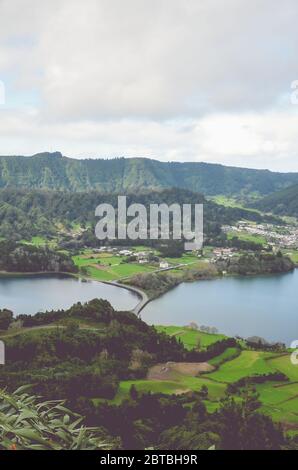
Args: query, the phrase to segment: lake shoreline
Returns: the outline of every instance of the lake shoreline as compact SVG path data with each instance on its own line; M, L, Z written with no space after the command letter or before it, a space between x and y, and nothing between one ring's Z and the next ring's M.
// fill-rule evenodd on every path
M19 277L41 276L45 275L57 275L57 276L61 275L73 277L77 278L81 278L82 277L78 275L78 273L65 272L61 271L46 271L26 272L22 272L4 271L0 271L0 278Z
M202 280L211 282L183 282L177 285L177 289L170 289L149 303L142 313L142 320L149 324L177 325L184 326L193 322L198 324L216 328L219 332L230 337L263 337L270 343L282 342L288 345L297 338L297 322L295 314L296 298L295 294L298 287L298 269L280 275L268 274L248 276L238 275L220 276Z
M98 283L103 284L109 285L127 290L135 294L139 297L139 302L133 308L129 310L139 316L140 312L151 299L148 296L146 292L133 286L123 284L116 281L111 281L99 280L92 277L87 276L83 276L79 273L64 272L60 271L47 271L25 272L20 272L0 271L0 279L19 278L25 277L44 276L62 276L75 278L82 282L85 280L90 281L94 281Z
M127 290L135 294L139 297L139 302L132 308L128 310L130 311L139 317L142 310L150 303L161 298L168 293L183 284L189 284L201 281L223 280L228 278L241 279L257 278L278 277L293 272L298 268L298 264L296 264L293 270L289 272L268 273L248 274L245 275L241 274L230 274L232 273L223 274L219 272L217 274L209 275L204 275L196 279L189 279L185 278L177 279L177 283L169 286L164 290L153 295L149 291L144 288L141 288L132 284L124 284L117 281L118 280L113 281L101 280L88 276L83 276L78 273L49 271L27 272L16 272L0 271L0 278L27 277L42 276L62 276L75 278L80 281L95 281L101 284L111 285L112 286Z
M204 275L195 279L189 279L185 278L177 279L178 282L172 285L170 285L164 290L156 293L152 295L149 289L144 288L142 289L132 284L123 285L122 283L119 287L130 288L136 289L143 292L147 297L147 301L143 308L149 303L160 298L169 292L173 290L184 283L187 284L193 283L201 281L208 281L224 279L232 278L237 279L261 278L272 277L277 277L282 276L286 274L294 273L297 268L298 270L298 264L295 265L293 270L289 271L272 273L243 274L231 273L223 274L219 272L215 275ZM112 281L99 281L110 284Z
M86 282L84 278L66 273L47 272L37 273L6 273L2 272L0 276L0 308L5 308L12 311L15 317L21 314L26 315L31 315L41 311L66 309L77 303L85 303L95 299L103 299L108 301L116 311L132 311L140 307L140 302L144 302L148 299L138 291L111 284L104 283L91 279Z

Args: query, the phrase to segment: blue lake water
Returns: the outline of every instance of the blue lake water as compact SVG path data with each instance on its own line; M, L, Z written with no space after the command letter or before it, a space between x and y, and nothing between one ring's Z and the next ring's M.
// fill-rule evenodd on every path
M0 308L9 308L16 314L33 314L37 312L54 309L67 308L79 301L85 302L95 298L102 298L107 300L112 304L115 309L128 310L133 308L139 302L139 297L131 291L95 281L83 282L73 277L62 275L29 275L31 276L11 277L0 277Z
M192 283L184 283L147 305L141 313L141 318L149 324L180 325L186 325L193 321L200 325L215 326L220 332L230 335L239 335L243 337L260 336L271 341L283 341L288 345L293 341L298 339L298 269L292 273L274 276L246 277L229 277L212 280L199 281Z
M298 269L292 273L275 276L247 277L229 277L220 279L200 281L182 284L149 304L141 311L141 318L149 324L159 324L186 325L193 321L200 325L215 326L220 332L230 335L239 335L245 337L256 335L271 341L282 341L289 345L291 341L298 340ZM10 308L16 315L22 313L29 314L52 309L67 308L79 301L83 302L96 298L105 298L118 310L128 310L134 308L139 300L137 295L127 290L95 281L82 282L73 277L62 275L34 275L18 277L0 277L0 308Z

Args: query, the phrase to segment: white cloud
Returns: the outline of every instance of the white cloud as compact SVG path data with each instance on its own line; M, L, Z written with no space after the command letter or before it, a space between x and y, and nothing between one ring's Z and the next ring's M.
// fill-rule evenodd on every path
M298 170L296 159L298 144L296 140L297 114L289 99L291 82L298 78L296 62L298 37L296 0L227 0L223 2L216 0L125 0L43 0L1 0L0 5L0 78L7 81L7 109L0 108L1 153L31 153L46 149L59 149L71 156L149 156L165 160L201 160L248 166Z
M263 113L243 113L237 116L233 114L215 114L198 119L161 121L127 119L103 121L85 121L49 123L40 118L39 113L33 109L22 112L10 111L5 113L5 117L0 113L1 154L31 154L46 150L54 151L59 149L65 155L77 158L88 157L112 157L116 156L137 157L143 156L163 160L219 162L223 164L261 168L269 168L279 171L298 171L297 142L298 114L271 112Z

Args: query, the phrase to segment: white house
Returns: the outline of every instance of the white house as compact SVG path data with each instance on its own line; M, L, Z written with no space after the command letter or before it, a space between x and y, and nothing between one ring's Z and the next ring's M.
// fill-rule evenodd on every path
M163 260L164 261L161 261L159 266L161 267L159 268L165 269L169 267L169 263L168 262Z
M125 250L120 250L119 253L119 255L124 256L128 256L132 255L132 251L124 249Z

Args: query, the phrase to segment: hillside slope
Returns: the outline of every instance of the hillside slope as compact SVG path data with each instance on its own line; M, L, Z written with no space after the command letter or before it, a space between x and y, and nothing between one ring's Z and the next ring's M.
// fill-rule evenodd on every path
M298 217L298 183L283 190L270 195L258 201L255 205L255 207L265 212L271 212L278 215L287 215L295 217Z
M256 192L262 195L266 195L289 186L298 182L298 174L291 173L285 174L271 172L267 170L257 170L241 168L227 167L217 164L197 163L162 162L144 158L88 159L81 160L62 157L60 152L38 154L31 157L15 156L0 156L0 188L12 187L32 189L45 189L75 191L84 191L95 190L103 192L116 192L149 189L160 189L174 187L183 188L209 195L222 194L226 195L241 194Z
M118 200L118 194L103 194L96 191L81 192L15 189L0 189L0 237L18 240L25 238L29 239L33 236L40 235L48 236L57 232L57 224L69 226L73 223L91 227L93 232L98 219L95 215L95 209L99 203L108 203L117 208ZM264 217L256 211L220 206L211 201L207 201L202 195L182 189L171 188L160 191L149 191L142 193L127 193L127 206L133 203L143 203L149 210L149 204L154 203L158 204L165 203L169 205L174 203L183 204L191 204L204 203L204 226L206 234L219 235L221 225L233 223L241 219L246 219L258 222L275 222L274 217Z

